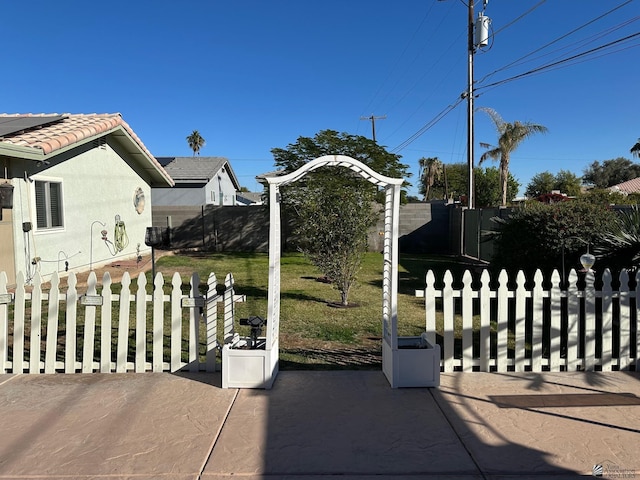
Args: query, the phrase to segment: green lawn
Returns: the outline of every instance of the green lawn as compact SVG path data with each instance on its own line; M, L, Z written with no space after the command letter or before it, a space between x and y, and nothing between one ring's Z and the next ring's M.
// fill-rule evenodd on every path
M345 350L359 352L379 352L381 332L382 274L383 256L378 253L369 253L365 256L356 286L350 294L350 300L355 306L348 308L337 308L327 305L340 299L339 292L330 285L317 280L320 274L300 253L283 254L281 262L281 296L280 347L283 367L318 368L323 362L319 351ZM162 272L167 283L174 272L179 272L185 283L193 272L199 273L203 289L210 273L214 271L220 283L228 272L234 274L236 293L247 295L247 303L237 304L237 319L252 315L267 316L268 254L254 254L190 253L163 257L156 261L156 272ZM412 255L401 255L399 263L398 320L399 335L419 335L425 329L425 313L423 299L415 297L415 290L424 288L425 273L429 269L435 269L437 278L441 278L445 269L451 269L456 277L461 277L460 272L467 266L447 257ZM238 328L241 334L247 333Z
M351 308L337 308L329 305L340 300L340 293L330 285L318 280L321 275L300 253L283 254L281 264L280 368L379 368L381 363L382 297L382 253L367 253L364 259L357 283L350 295ZM246 302L236 304L236 330L242 335L249 335L248 327L240 327L238 320L253 315L266 317L268 285L268 254L181 253L157 258L155 271L164 274L165 289L170 288L173 275L177 271L182 279L184 293L188 293L190 278L195 271L200 275L200 292L206 292L209 274L215 272L219 283L223 283L226 275L233 273L236 293L246 296ZM415 297L415 291L425 287L425 274L429 269L434 270L438 289L445 270L452 270L455 284L459 282L465 269L477 272L477 267L455 258L423 255L401 255L399 260L398 333L402 336L420 335L425 329L424 299ZM129 348L128 359L133 362L135 351L135 307L130 312ZM147 304L147 361L151 361L152 343L152 304ZM94 360L98 361L100 356L101 321L96 321ZM199 350L202 362L206 351L206 326L201 325ZM77 326L81 339L84 326L84 309L78 308ZM112 357L116 354L117 324L112 324ZM57 336L65 336L64 314L62 310ZM171 321L168 303L165 307L165 328L169 331ZM457 316L455 335L458 340L462 337L461 319ZM443 329L442 314L437 313L436 328L440 335ZM27 351L30 338L30 321L24 326ZM222 308L218 309L218 333L223 331ZM82 342L78 341L76 358L80 361L82 354ZM138 278L134 278L130 288L131 294L135 295ZM185 342L182 355L182 361L188 361L188 350ZM121 284L112 284L112 293L120 292ZM151 287L151 272L147 272L147 292ZM44 355L45 339L45 335L41 339L41 356ZM47 319L43 315L42 332L47 330ZM168 343L165 347L165 362L170 356ZM188 330L188 319L183 319L183 332ZM12 332L10 327L9 354L11 358ZM117 318L119 306L114 305L113 318ZM47 312L48 304L44 301L42 312ZM27 304L27 319L30 313L30 304ZM63 350L57 353L60 361Z

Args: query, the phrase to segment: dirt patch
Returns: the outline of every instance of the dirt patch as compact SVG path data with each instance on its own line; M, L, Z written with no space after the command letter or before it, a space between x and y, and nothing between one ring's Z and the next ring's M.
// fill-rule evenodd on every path
M281 360L281 369L286 370L322 368L331 369L376 369L381 367L382 362L381 339L376 337L368 337L360 339L356 343L347 345L339 342L324 341L302 338L296 336L281 334L280 342Z

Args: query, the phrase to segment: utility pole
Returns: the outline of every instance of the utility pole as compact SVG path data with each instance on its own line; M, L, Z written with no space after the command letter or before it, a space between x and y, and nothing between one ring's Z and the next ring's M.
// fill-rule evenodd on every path
M374 142L376 142L375 125L375 120L382 119L386 119L386 115L382 116L376 116L372 115L368 117L361 117L360 120L370 120L372 125L372 138Z
M469 209L473 209L475 204L474 191L474 97L474 74L473 63L475 50L474 39L474 0L468 0L468 82L467 101L467 110L468 144L467 148L468 178L468 198L467 203Z
M488 45L488 26L491 20L483 14L489 0L483 0L483 10L479 15L477 21L474 17L474 0L468 0L468 90L461 95L467 98L467 124L468 130L467 134L468 138L467 154L468 172L468 208L473 209L475 206L474 183L474 56L476 47L483 47Z

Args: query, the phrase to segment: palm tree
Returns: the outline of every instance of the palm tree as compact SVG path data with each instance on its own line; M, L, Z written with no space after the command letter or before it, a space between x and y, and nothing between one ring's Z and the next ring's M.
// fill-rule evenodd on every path
M419 166L420 170L419 175L422 186L425 192L425 200L428 200L431 187L434 185L435 181L439 179L443 172L443 163L436 157L424 158L419 159Z
M496 126L498 133L498 146L496 147L481 142L479 146L490 149L480 157L479 164L482 164L486 159L499 160L500 164L499 166L502 198L502 206L506 206L507 202L507 189L510 157L512 152L515 151L522 141L536 133L545 133L549 130L541 125L528 123L523 123L516 121L513 123L504 122L500 115L492 109L488 108L479 108L488 114Z
M635 145L630 149L630 152L633 156L638 157L640 158L640 138L639 138Z
M205 145L205 140L196 129L190 135L186 137L189 147L194 151L194 156L199 153L200 149Z

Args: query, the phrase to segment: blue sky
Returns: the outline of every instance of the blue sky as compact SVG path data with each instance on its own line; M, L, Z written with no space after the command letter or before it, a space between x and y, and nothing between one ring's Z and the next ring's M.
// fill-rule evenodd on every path
M371 122L361 117L386 116L376 121L376 140L392 152L460 99L467 86L467 6L462 0L368 0L178 1L114 0L106 2L32 0L28 2L3 2L3 74L0 78L3 113L120 113L155 156L191 156L185 137L197 129L207 142L200 155L228 157L242 185L256 191L255 175L274 169L271 148L284 148L301 136L313 136L324 128L371 137ZM511 157L511 171L524 188L536 172L568 170L580 175L590 163L620 157L632 158L628 151L640 136L640 1L490 0L484 13L491 18L491 43L475 54L476 106L493 108L507 121L524 121L545 125L550 133L529 138ZM416 184L420 157L438 157L445 163L466 162L466 103L462 102L398 153L409 166ZM483 151L478 142L496 143L496 130L486 113L475 114L476 159ZM557 66L510 81L506 80L557 62ZM594 53L564 63L565 59L593 49ZM483 7L481 0L475 5L476 15ZM610 48L598 48L615 41Z

